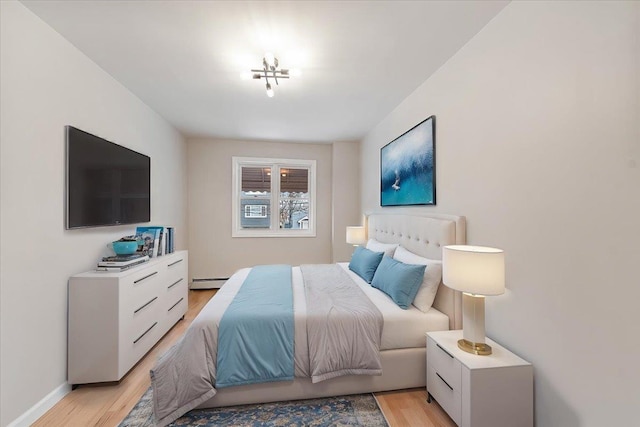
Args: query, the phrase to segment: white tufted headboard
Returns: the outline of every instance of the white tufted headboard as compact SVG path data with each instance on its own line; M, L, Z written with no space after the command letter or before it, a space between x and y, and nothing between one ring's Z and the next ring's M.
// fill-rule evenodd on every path
M442 246L466 243L466 224L465 217L452 215L438 214L419 215L415 214L385 213L369 213L366 218L367 238L372 238L385 243L397 243L414 253L430 259L442 260ZM449 317L449 329L462 329L462 302L461 293L453 290L441 284L438 290L433 306Z

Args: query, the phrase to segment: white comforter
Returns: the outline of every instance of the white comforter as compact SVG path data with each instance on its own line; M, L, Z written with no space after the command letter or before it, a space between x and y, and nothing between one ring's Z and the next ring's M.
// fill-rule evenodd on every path
M395 304L392 299L382 292L368 284L353 272L348 269L348 263L338 263L361 288L383 315L384 323L380 350L406 348L425 347L425 332L444 330L449 330L449 320L447 316L432 307L429 311L425 313L412 306L407 310L402 309ZM235 273L216 294L215 298L210 301L203 309L201 313L208 318L219 320L226 309L233 299L251 269L245 268ZM295 338L296 346L303 348L308 348L306 337L306 305L302 275L299 268L293 267L294 314L296 334ZM308 353L296 359L296 376L303 377L309 377L308 372L301 367L307 365Z

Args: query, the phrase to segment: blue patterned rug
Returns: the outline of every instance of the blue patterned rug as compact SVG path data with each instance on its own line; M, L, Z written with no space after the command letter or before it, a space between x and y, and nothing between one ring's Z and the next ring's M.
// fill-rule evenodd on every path
M248 427L305 426L313 427L346 426L387 427L388 425L372 393L355 395L315 399L258 404L199 410L192 410L169 426L201 426L205 427L220 426ZM152 392L149 388L119 427L149 427L154 426L152 408Z

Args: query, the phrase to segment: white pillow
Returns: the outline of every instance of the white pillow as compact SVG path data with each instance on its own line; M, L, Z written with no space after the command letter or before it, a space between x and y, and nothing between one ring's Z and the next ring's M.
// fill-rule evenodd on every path
M369 239L366 245L366 249L370 250L374 252L384 252L385 256L393 257L395 252L399 245L397 244L386 244L378 241L374 239Z
M396 250L393 258L398 261L408 264L427 265L424 274L423 281L419 289L413 302L413 305L423 312L427 312L432 305L442 278L442 262L438 260L432 260L417 255L400 246Z

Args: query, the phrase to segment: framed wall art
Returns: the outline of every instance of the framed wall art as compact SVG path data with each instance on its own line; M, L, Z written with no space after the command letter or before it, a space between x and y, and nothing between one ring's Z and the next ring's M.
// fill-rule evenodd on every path
M431 116L381 148L380 161L380 169L381 189L380 202L381 206L429 205L436 205L435 168L435 116Z

